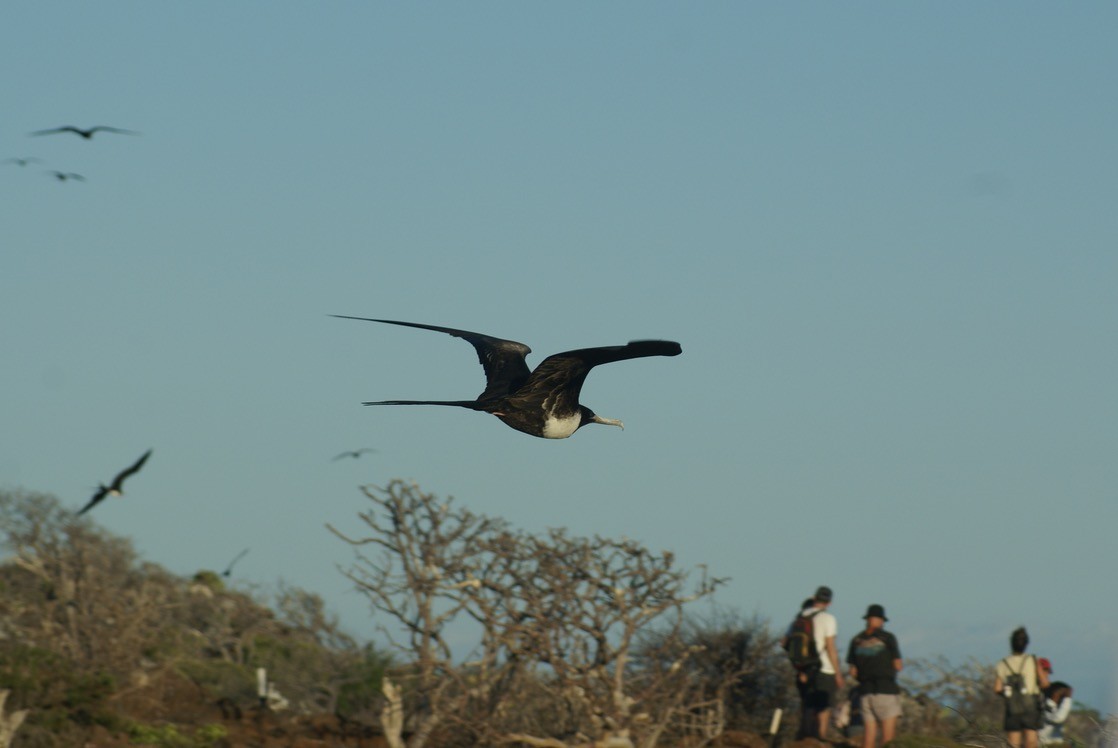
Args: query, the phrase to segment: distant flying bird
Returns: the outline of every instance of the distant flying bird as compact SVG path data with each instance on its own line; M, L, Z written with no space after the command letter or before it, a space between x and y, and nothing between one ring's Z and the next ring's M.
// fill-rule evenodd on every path
M87 504L76 514L81 515L88 511L104 499L107 495L116 496L123 495L122 487L125 480L132 475L140 470L154 450L149 449L131 466L117 474L109 486L100 484L96 492Z
M231 575L234 565L242 558L249 553L250 548L246 548L239 553L228 565L222 573L222 576L227 578Z
M466 340L475 348L487 380L485 391L473 401L394 400L362 403L366 405L440 405L461 407L492 414L514 429L538 437L556 439L569 437L583 425L594 423L624 427L620 420L603 418L579 403L580 390L588 373L594 366L629 359L653 356L676 356L682 352L678 342L654 340L632 341L628 345L579 349L555 354L546 358L530 372L524 358L532 351L522 343L457 329L391 320L332 315L337 317L406 326L442 332Z
M24 167L32 163L43 163L42 159L35 157L23 157L21 158L13 157L4 160L2 163L8 164L12 164Z
M45 173L55 177L59 181L64 181L74 180L83 182L87 180L83 175L75 173L69 173L53 170Z
M56 128L37 131L30 133L31 136L37 136L70 132L74 133L85 139L90 140L96 132L106 132L119 134L138 135L141 133L133 131L107 126L95 126L84 130L74 126L67 125Z
M370 448L362 448L356 450L346 451L335 456L331 461L336 461L348 457L356 459L361 457L364 454L371 453L375 453L377 450Z

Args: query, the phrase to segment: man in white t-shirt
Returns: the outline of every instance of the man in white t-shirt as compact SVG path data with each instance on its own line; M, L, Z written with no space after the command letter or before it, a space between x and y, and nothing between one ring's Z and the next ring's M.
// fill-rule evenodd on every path
M837 691L845 685L836 643L837 635L837 622L834 616L827 611L833 598L832 590L826 586L820 586L813 597L813 605L803 611L802 615L811 616L816 649L820 659L820 668L807 683L798 684L804 711L800 737L814 737L825 740L828 731L832 707L836 704Z

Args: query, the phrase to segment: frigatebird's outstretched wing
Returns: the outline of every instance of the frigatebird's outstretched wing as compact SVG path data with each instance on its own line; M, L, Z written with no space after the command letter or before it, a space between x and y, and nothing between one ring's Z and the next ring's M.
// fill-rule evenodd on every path
M110 494L121 494L123 483L130 476L139 471L150 456L153 450L149 449L132 465L116 475L110 485L100 485L91 499L77 514L81 515L88 511Z
M357 317L343 315L330 315L335 317L399 325L441 332L464 339L474 347L485 373L487 382L485 390L476 398L479 402L506 395L518 389L529 377L529 370L524 358L532 351L527 345L474 332L438 326L392 320ZM433 402L395 401L381 404L437 404L470 406L460 401L446 402Z
M110 486L110 490L121 491L124 480L139 471L151 455L153 450L149 449L132 465L119 473L114 479Z
M527 380L514 395L514 399L548 399L550 409L565 411L577 410L581 388L589 371L594 367L603 364L630 359L655 356L675 356L681 353L681 344L671 341L644 340L630 342L623 346L612 346L578 349L554 354L546 358L532 371Z
M79 510L76 514L79 516L87 512L103 500L110 490L108 486L101 485L84 507Z

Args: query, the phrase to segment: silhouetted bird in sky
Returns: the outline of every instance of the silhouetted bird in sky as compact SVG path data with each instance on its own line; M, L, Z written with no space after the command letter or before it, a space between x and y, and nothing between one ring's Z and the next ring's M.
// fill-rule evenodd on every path
M227 578L231 575L234 565L249 552L250 548L246 548L239 553L228 565L222 573L222 576Z
M13 157L4 160L2 163L8 164L12 164L24 167L32 163L43 163L42 159L35 157Z
M100 484L96 492L85 506L76 513L79 515L84 514L100 502L107 496L121 496L123 483L127 478L139 471L150 456L153 450L149 449L132 465L116 475L110 485Z
M35 136L72 132L88 140L92 139L93 135L98 132L104 132L120 134L139 135L140 133L133 131L107 126L95 126L84 130L74 126L67 125L56 128L41 130L30 133L30 135Z
M348 457L356 459L361 457L364 454L371 453L375 453L377 450L370 448L360 448L360 449L343 452L335 456L331 461L336 461Z
M589 422L624 427L620 420L603 418L579 403L580 390L588 373L594 366L629 359L654 356L676 356L682 352L678 342L654 340L633 341L623 346L588 348L557 353L546 358L530 372L524 359L531 349L522 343L457 329L391 320L332 315L337 317L406 326L442 332L466 340L475 348L487 380L485 391L474 401L393 400L362 403L366 405L440 405L461 407L492 414L512 428L537 437L557 439L568 437Z
M45 173L55 177L59 181L64 181L62 182L72 180L85 182L86 178L80 174L74 173L69 173L53 170Z

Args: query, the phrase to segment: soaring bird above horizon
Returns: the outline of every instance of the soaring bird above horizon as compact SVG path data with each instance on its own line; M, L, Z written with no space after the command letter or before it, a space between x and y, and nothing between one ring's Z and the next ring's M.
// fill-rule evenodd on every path
M331 461L337 461L347 457L355 459L359 458L364 454L374 453L378 450L371 448L362 448L355 450L351 450L340 453L334 457L333 457Z
M654 356L675 356L681 353L681 344L672 341L652 340L631 341L627 345L577 349L548 356L533 370L529 370L525 360L531 349L522 343L458 329L392 320L333 315L340 318L379 322L441 332L467 340L475 349L486 376L486 389L473 401L397 400L367 402L363 405L439 405L460 407L492 414L512 428L537 437L555 439L567 438L584 425L594 423L624 427L620 420L601 417L579 402L579 395L587 374L597 365L630 359Z
M49 175L54 177L59 181L70 181L72 180L85 182L86 178L82 175L77 173L71 173L54 170L45 172Z
M103 132L132 135L139 135L140 133L129 130L107 126L98 125L87 129L83 129L73 126L67 125L61 127L36 131L29 133L32 136L37 136L70 132L74 133L88 140L92 139L93 135L98 132Z
M227 578L231 576L233 568L241 558L248 554L250 550L249 548L245 548L230 562L221 574L222 576Z
M90 510L107 496L123 496L122 483L129 477L139 471L150 456L153 450L149 449L131 466L123 470L115 476L110 485L100 484L97 490L89 501L77 514L81 515Z

